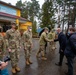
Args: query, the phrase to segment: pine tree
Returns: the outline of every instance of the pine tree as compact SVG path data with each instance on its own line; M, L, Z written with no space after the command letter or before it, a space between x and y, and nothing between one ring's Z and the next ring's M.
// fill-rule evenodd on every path
M48 27L50 24L51 28L53 28L55 23L54 16L54 12L52 0L45 0L44 4L42 6L42 18L41 27Z

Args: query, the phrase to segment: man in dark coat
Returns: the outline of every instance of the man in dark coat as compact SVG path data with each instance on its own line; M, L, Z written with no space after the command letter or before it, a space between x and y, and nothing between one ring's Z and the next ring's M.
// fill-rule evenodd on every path
M69 34L69 38L68 38L66 47L64 53L67 59L68 63L68 73L65 75L74 75L73 72L73 61L76 55L76 48L75 50L76 46L76 34L75 30L76 32L75 28L70 28L68 32ZM75 44L75 49L74 47Z
M63 33L60 28L57 28L58 38L59 39L55 39L54 42L59 41L60 48L59 49L60 57L59 58L59 62L55 64L58 66L62 66L63 59L64 55L64 51L66 46L66 37Z

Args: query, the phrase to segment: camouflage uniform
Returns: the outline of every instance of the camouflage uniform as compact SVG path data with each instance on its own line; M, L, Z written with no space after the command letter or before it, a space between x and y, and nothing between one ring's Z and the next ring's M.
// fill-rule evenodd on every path
M32 44L32 32L27 30L27 32L26 30L23 34L23 43L25 54L26 63L29 62L30 56L31 56Z
M51 40L52 39L53 40L52 32L50 31L48 35L48 39ZM52 50L52 45L53 47L52 43L54 42L50 42L49 45L49 50L53 51Z
M11 62L12 67L15 67L18 63L19 59L18 54L19 56L18 52L19 53L20 39L20 37L21 39L20 34L18 30L9 29L8 31L7 29L6 36L6 37L8 41L8 48L12 50L11 51L9 54L10 54Z
M56 32L53 30L52 32L53 40L57 39L56 38ZM53 42L53 47L51 48L55 50L56 48L56 44L57 43Z
M48 39L50 39L54 40L56 36L55 32L53 31L54 30L50 31L48 35ZM56 46L55 47L55 42L54 41L50 43L49 42L50 48L48 48L52 50L50 51L55 50Z
M0 60L4 59L3 58L3 57L5 50L5 46L4 39L1 33L0 35Z
M49 42L50 42L52 41L47 38L47 34L44 32L43 32L40 37L39 42L39 47L40 45L39 50L37 53L37 58L41 52L42 59L44 56L45 58L45 52L44 54L45 50L45 47L46 41ZM43 60L45 60L44 58Z

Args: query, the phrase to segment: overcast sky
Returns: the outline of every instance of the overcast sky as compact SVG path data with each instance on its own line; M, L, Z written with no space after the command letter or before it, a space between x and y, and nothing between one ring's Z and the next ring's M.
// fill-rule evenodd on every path
M3 1L7 3L12 3L10 4L15 5L17 2L18 1L20 0L0 0ZM44 2L44 0L36 0L39 1L40 6L42 6L42 5ZM22 0L22 2L23 2L27 0ZM30 1L32 0L28 0L26 1Z

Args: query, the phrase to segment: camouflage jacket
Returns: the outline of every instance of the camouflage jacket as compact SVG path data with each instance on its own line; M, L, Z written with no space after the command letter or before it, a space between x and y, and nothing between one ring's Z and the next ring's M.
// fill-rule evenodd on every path
M48 39L53 39L52 33L51 30L48 34Z
M47 42L48 42L52 41L47 38L47 34L44 32L43 32L40 37L39 42L40 45L45 45L47 40Z
M3 37L1 33L0 36L0 53L3 54L4 54L6 48L5 47L5 42Z
M21 40L20 33L18 30L8 29L10 30L7 30L6 34L6 38L8 41L8 47L10 48L14 48L14 49L18 47L19 47L20 43L20 38Z
M32 45L32 32L26 31L23 33L23 45L27 44L28 45Z
M55 39L56 37L56 33L54 32L52 32L52 38Z

